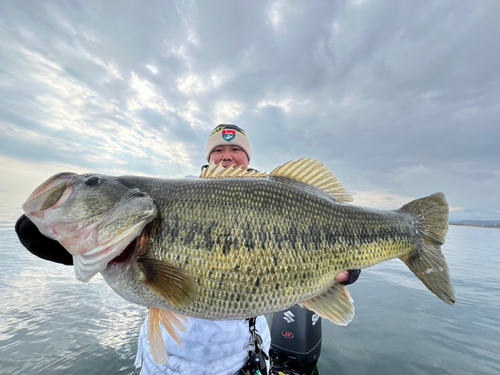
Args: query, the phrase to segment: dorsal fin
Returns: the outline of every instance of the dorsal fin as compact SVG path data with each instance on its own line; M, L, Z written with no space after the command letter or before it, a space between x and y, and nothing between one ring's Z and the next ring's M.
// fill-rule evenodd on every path
M342 202L352 202L353 198L347 191L340 181L334 176L324 164L312 158L303 158L296 161L290 161L272 171L268 176L284 177L292 179L317 187L330 195L337 201Z
M268 176L267 172L258 171L251 169L243 169L239 166L230 166L226 168L223 167L221 162L218 164L211 162L208 166L203 168L201 173L199 177L202 178L250 178L248 177L257 178L264 178Z

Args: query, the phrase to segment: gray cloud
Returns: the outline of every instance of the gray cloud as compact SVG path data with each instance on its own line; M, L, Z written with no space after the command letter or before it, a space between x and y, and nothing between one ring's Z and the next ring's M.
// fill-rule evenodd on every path
M114 170L159 175L196 174L204 159L204 144L209 132L218 122L235 123L243 127L251 137L254 153L251 165L268 171L280 163L303 156L314 157L326 163L347 185L358 191L379 189L384 194L414 197L443 190L453 206L500 210L498 187L500 181L499 78L500 54L498 50L500 5L496 2L346 1L287 2L273 1L254 3L193 1L135 3L87 1L83 3L56 1L34 2L4 2L0 4L0 57L2 64L0 71L0 156L27 161L59 161L94 170Z

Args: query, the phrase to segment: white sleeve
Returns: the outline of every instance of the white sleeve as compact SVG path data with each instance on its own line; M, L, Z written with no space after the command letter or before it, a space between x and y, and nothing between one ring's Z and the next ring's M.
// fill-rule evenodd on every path
M248 324L245 320L219 321L212 321L193 318L189 318L187 333L179 332L184 347L179 346L162 326L163 337L168 355L168 362L164 365L159 365L154 362L151 355L151 351L147 337L147 317L139 334L139 345L135 366L142 366L141 375L164 374L207 374L229 375L236 374L245 364L248 357L247 346L250 339ZM256 327L263 340L264 351L268 352L270 345L270 334L267 322L264 316L257 317Z

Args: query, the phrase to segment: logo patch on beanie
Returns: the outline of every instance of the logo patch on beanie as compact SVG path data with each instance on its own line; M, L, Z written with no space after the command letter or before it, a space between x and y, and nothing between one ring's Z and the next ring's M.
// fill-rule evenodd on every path
M222 130L222 135L223 139L229 142L233 140L235 138L236 134L236 130L232 130L228 129L226 130Z

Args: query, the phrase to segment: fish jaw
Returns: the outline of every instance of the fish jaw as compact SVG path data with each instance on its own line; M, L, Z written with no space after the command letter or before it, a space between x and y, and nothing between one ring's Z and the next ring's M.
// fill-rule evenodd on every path
M74 191L74 189L70 182L76 174L68 172L63 172L52 177L40 185L28 198L22 207L26 214L36 225L42 234L52 239L57 240L62 239L61 235L54 226L54 220L51 220L54 211L66 202L70 198ZM61 230L65 230L63 226L59 226Z
M82 235L69 237L60 243L68 249L72 249L76 279L87 283L92 277L106 268L109 262L118 257L143 231L146 225L157 217L157 209L152 199L148 195L133 192L130 197L121 202L100 221L86 228L87 235L83 241ZM147 237L145 231L140 245L145 247L144 242ZM114 225L118 220L122 221L121 225Z
M134 240L140 235L146 225L155 219L157 215L157 209L152 199L147 195L136 189L128 192L122 198L114 207L98 224L95 231L92 232L95 239L95 246L92 246L92 237L91 235L89 246L84 249L78 249L81 243L81 240L77 238L70 239L74 244L77 254L74 254L74 262L76 278L81 281L86 282L97 273L103 271L109 262L120 255L127 247ZM68 243L68 247L72 246Z
M64 172L55 175L40 185L28 198L21 208L28 214L35 212L40 212L52 207L58 207L67 200L73 191L71 188L68 192L68 184L76 174L68 172Z
M98 245L90 250L83 251L78 254L73 256L75 275L77 279L83 282L87 282L95 275L105 269L110 261L119 256L127 247L133 241L140 235L144 227L148 223L140 222L114 237L111 238L109 242ZM81 243L78 238L72 238L67 241L74 241L76 245Z

